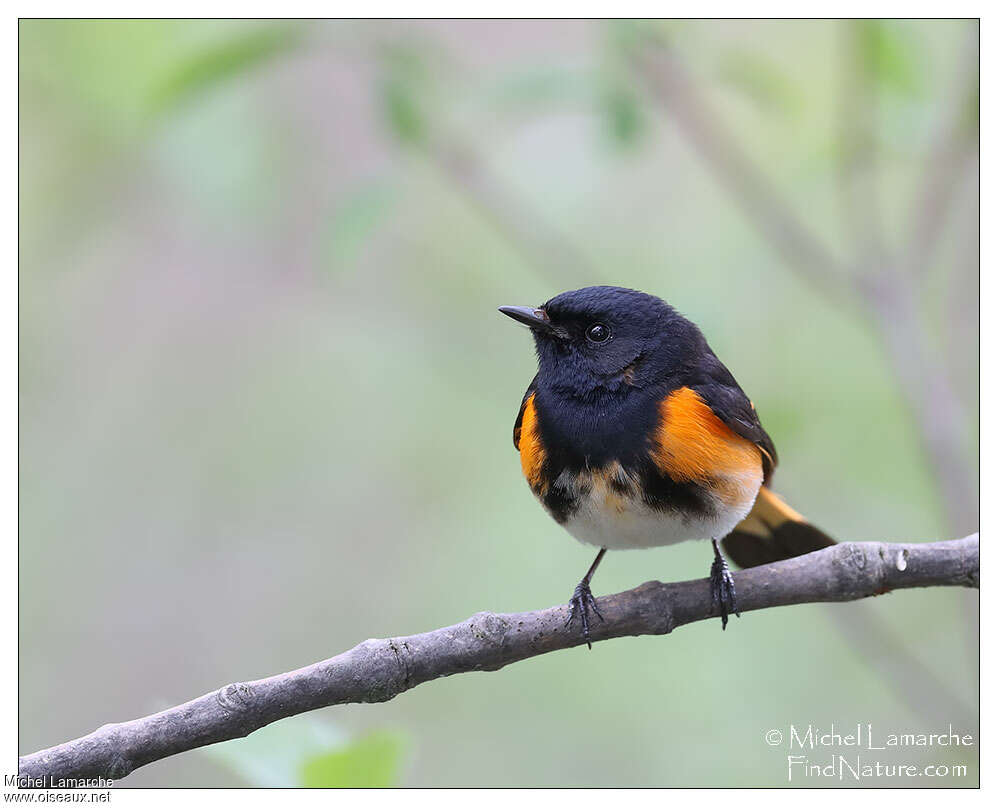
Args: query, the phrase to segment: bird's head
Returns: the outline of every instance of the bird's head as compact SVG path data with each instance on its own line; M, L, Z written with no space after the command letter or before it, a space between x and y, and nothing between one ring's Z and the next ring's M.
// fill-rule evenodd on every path
M503 306L499 311L530 327L533 334L539 361L539 382L569 395L585 396L600 392L617 392L646 385L651 379L659 377L663 365L682 361L683 346L700 335L696 328L660 298L630 289L606 286L596 286L562 293L538 307Z

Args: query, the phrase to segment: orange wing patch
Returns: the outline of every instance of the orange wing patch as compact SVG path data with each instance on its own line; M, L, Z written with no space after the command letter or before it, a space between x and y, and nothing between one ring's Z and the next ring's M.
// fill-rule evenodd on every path
M661 423L655 434L653 457L660 469L676 482L720 483L728 480L749 483L757 474L762 481L762 458L760 449L752 442L738 435L716 416L700 396L692 389L684 387L671 393L660 403ZM724 499L739 499L743 484L732 486L723 484L718 492Z
M543 493L547 486L542 479L542 467L547 455L540 439L537 424L537 415L534 403L535 396L533 392L524 405L518 439L522 471L533 490Z

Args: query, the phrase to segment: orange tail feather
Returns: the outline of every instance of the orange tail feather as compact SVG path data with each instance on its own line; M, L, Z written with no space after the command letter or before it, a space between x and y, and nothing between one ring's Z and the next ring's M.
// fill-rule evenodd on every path
M767 487L762 487L750 514L721 542L727 554L739 567L751 567L783 560L808 553L834 545L835 541L818 528L814 526Z

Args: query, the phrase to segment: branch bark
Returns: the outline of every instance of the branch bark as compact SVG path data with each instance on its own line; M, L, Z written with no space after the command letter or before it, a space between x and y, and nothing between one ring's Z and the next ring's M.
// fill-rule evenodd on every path
M241 737L282 718L337 704L387 701L419 684L441 677L477 670L493 671L521 660L583 644L577 625L566 626L567 606L558 606L538 611L508 614L478 613L462 623L413 636L367 641L342 654L300 669L251 682L234 683L178 706L128 722L105 725L87 736L19 758L19 772L26 785L50 785L61 780L103 777L118 781L142 765L205 745ZM733 573L742 612L803 603L849 601L904 588L939 586L979 587L979 538L974 534L963 539L922 544L847 543L789 560ZM668 634L679 626L719 616L706 579L667 584L655 581L597 600L604 619L591 628L594 642L625 636Z

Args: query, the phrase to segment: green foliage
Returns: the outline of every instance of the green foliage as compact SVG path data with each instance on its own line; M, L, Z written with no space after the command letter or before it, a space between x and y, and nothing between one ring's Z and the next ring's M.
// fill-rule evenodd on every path
M272 724L244 738L205 747L204 752L230 769L249 785L259 787L384 787L398 784L399 772L407 741L401 733L383 730L372 732L350 742L343 731L314 714L306 714Z
M417 142L421 140L425 130L424 121L412 87L409 82L402 80L397 77L393 77L386 80L381 87L382 101L386 119L391 131L403 142Z
M345 732L315 715L303 715L271 724L244 738L204 747L203 752L235 773L249 785L259 787L292 787L300 785L300 772L303 762L347 743Z
M597 87L598 109L606 132L613 143L623 147L630 147L638 142L647 125L644 101L635 84L630 61L650 36L642 23L635 21L615 21L607 24L604 30L604 62L597 76Z
M644 126L644 119L640 99L630 87L623 83L613 83L601 94L601 105L606 128L613 142L623 146L630 146L635 144L639 138Z
M327 262L330 267L342 267L352 261L365 244L371 239L397 201L394 188L382 183L366 183L347 195L332 214L325 241Z
M21 80L33 98L54 94L65 107L75 111L88 132L108 142L122 142L146 132L150 121L194 97L261 66L299 43L301 28L285 23L243 23L227 26L178 20L39 20L23 22L18 30L22 44Z
M117 142L129 139L142 128L148 116L148 95L158 79L186 50L183 22L174 21L126 20L110 21L82 20L34 20L19 24L20 56L20 78L29 98L46 99L73 113L73 124L89 138Z
M980 93L979 82L975 81L974 85L969 91L964 101L964 112L961 123L968 137L972 139L977 139L979 134L980 114Z
M391 46L383 50L381 61L382 72L378 89L378 95L384 119L390 132L402 143L413 144L421 142L426 136L427 122L424 98L427 88L427 69L419 51L413 47Z
M156 87L151 95L151 106L158 111L171 107L219 85L225 81L259 66L294 46L299 38L299 29L283 24L256 27L219 42L214 42L198 50L185 59Z
M920 74L920 49L903 25L890 21L867 19L847 23L852 26L858 64L869 78L884 89L908 96L920 95L923 84Z
M491 107L503 112L519 112L533 110L550 114L554 110L569 102L582 102L590 97L592 78L588 71L566 69L550 65L539 65L520 68L502 76L486 91L486 100Z
M630 57L640 48L648 46L662 45L667 43L674 28L670 21L662 20L656 20L652 21L619 19L610 21L605 25L605 34L607 45L621 57Z
M313 757L305 762L301 771L301 784L308 787L380 788L397 785L399 768L404 748L404 739L396 733L382 731L371 733L340 749Z
M785 117L793 115L799 110L801 102L799 91L784 71L780 69L762 52L741 47L728 49L723 53L717 76L721 82L743 93L764 113L776 113Z

